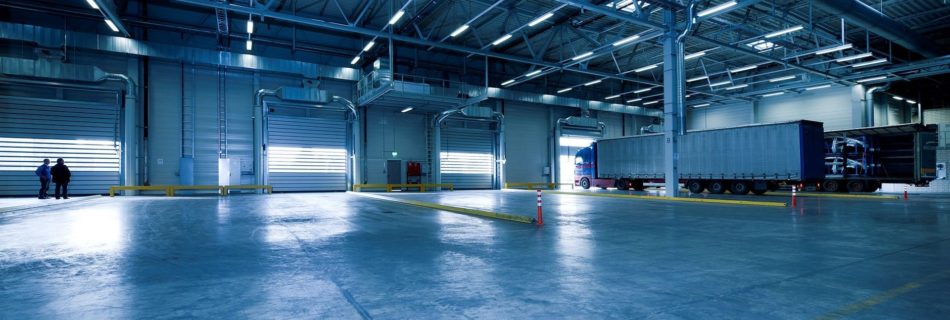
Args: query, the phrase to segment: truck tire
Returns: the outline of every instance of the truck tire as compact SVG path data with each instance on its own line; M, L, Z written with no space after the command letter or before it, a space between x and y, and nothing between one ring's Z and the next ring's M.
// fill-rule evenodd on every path
M723 181L715 180L708 183L707 188L711 194L724 194L727 188L726 185Z
M687 182L687 189L688 189L690 193L701 193L704 191L705 187L702 182L703 181L695 180L690 180L688 181Z
M839 182L835 180L827 180L822 183L822 190L828 192L837 192L841 190L841 187Z
M876 182L869 182L865 184L864 192L875 192L881 187L880 183Z
M580 186L584 189L590 189L591 186L590 181L589 179L585 177L580 180Z
M631 187L636 191L644 191L645 189L645 185L644 187L643 181L639 180L633 180L631 183L632 186Z
M730 192L734 194L741 195L745 195L749 193L751 191L748 183L744 181L736 181L731 184L730 188Z
M620 179L616 181L616 188L619 190L623 190L625 191L630 189L630 184L628 180L624 179Z
M848 182L847 187L847 191L850 192L864 192L866 185L864 181L859 180L856 180Z
M765 194L768 190L766 189L752 189L752 193L756 195L760 195L760 196Z

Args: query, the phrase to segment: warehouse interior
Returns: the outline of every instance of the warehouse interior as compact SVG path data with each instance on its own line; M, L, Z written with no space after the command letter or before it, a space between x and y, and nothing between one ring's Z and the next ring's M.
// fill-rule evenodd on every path
M0 318L519 318L944 318L950 311L950 179L950 2L943 0L257 0L0 0L0 289Z

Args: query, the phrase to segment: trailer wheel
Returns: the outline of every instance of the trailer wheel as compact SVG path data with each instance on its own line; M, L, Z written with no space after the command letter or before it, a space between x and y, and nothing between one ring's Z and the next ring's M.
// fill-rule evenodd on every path
M864 182L859 180L854 180L856 181L852 181L848 182L847 187L847 191L850 192L864 192L866 186Z
M780 186L779 185L777 182L773 182L771 181L767 183L767 190L773 192L778 190Z
M725 193L726 189L726 184L722 181L715 180L717 181L712 181L708 183L707 188L711 194L721 194Z
M704 191L705 187L700 180L690 180L688 181L687 182L687 189L692 193L701 193Z
M749 193L750 189L748 183L743 181L736 181L731 184L730 190L732 194L745 195Z
M875 182L870 182L866 184L865 185L864 192L876 192L881 186L879 183Z
M639 180L635 180L631 182L632 186L632 188L636 191L644 191L645 189L645 185L644 187L643 181Z
M766 189L752 189L752 193L756 195L760 195L760 196L765 194L768 190Z
M841 189L840 186L839 182L835 180L827 180L822 183L822 187L823 191L832 192L837 192Z
M616 180L616 188L619 190L623 190L625 191L630 189L630 185L628 180L624 179L618 179L620 180Z
M591 186L590 181L589 179L585 177L580 180L580 186L584 189L590 189Z

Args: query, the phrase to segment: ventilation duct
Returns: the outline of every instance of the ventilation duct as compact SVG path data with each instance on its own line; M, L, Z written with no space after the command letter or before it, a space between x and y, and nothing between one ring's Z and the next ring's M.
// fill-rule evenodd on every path
M831 14L840 16L844 19L866 29L906 48L911 51L917 52L928 58L935 58L943 55L944 50L932 41L924 37L880 12L857 0L819 0L813 2L815 6Z

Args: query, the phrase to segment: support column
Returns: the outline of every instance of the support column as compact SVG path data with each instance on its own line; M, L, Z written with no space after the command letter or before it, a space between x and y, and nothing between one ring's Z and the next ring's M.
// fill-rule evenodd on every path
M678 162L679 156L678 141L684 132L683 128L685 115L683 103L684 75L683 67L684 63L683 46L678 40L678 35L676 30L675 11L668 9L665 13L665 25L669 27L663 39L664 55L663 64L664 74L664 166L666 197L677 197L680 191Z

